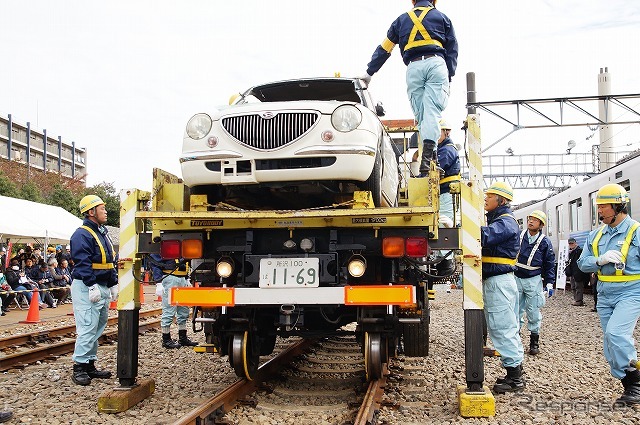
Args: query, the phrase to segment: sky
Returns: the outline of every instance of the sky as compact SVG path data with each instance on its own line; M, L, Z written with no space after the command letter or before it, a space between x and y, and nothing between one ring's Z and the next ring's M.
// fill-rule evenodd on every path
M0 0L0 37L4 54L0 55L0 115L11 114L17 123L31 122L32 126L88 150L88 185L109 181L118 189L151 189L153 167L161 168L180 176L179 157L185 125L192 115L226 104L230 96L259 83L299 77L333 76L337 72L346 77L363 75L374 50L383 39L391 23L412 6L410 0L309 0L179 1ZM624 0L603 2L570 0L528 2L505 0L482 2L467 0L439 0L437 7L452 20L459 44L459 60L445 117L453 127L453 142L462 142L464 135L459 129L466 116L466 73L475 72L478 101L597 95L597 76L600 68L609 67L613 94L640 93L639 60L634 44L640 29L640 2ZM500 156L510 146L517 154L564 153L568 139L578 142L574 152L589 152L594 141L588 128L574 127L566 129L517 131L485 152ZM412 118L405 85L405 68L397 48L369 85L373 97L385 105L387 119ZM483 146L489 146L512 130L510 126L486 114L480 114ZM616 144L626 151L640 148L640 124L615 126Z

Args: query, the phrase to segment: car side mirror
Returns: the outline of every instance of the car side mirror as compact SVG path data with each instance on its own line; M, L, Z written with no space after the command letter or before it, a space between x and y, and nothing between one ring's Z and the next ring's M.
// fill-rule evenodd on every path
M376 115L380 117L385 116L385 111L383 106L381 102L378 102L375 107Z

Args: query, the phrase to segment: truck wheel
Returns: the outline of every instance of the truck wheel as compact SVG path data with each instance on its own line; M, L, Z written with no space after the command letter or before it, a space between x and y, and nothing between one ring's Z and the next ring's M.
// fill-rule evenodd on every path
M413 318L419 318L421 319L419 323L403 323L403 332L404 352L406 356L413 357L421 357L428 356L429 352L429 323L430 319L429 312L427 307L426 311L422 311L421 314L416 314Z
M381 206L382 198L381 184L382 172L382 166L380 154L376 154L374 165L372 172L368 179L362 184L361 189L364 191L370 191L372 194L372 199L375 206Z

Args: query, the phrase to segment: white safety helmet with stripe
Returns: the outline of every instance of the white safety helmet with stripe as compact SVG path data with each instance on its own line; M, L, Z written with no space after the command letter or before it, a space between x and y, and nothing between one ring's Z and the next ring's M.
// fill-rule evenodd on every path
M509 201L513 201L513 188L506 182L495 181L486 191L487 194L495 194L501 196Z
M527 216L527 220L529 217L533 217L536 218L541 221L542 225L545 226L547 222L547 217L545 213L539 210L534 210Z
M442 131L443 130L451 130L451 125L450 127L444 118L439 121L439 125Z
M96 207L105 203L101 198L95 195L87 195L82 198L79 204L80 213L83 214L87 211L91 210L91 209Z

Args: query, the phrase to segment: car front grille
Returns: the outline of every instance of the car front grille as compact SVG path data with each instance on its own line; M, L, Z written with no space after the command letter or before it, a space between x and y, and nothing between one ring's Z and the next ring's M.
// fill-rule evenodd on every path
M222 127L234 138L238 141L251 147L262 150L272 150L283 146L294 141L302 136L312 128L319 118L319 114L311 112L284 112L280 113L274 113L274 117L267 119L263 118L260 114L256 114L227 117L222 119Z

